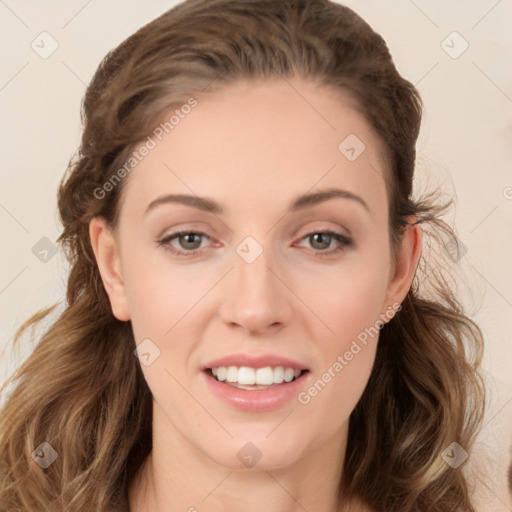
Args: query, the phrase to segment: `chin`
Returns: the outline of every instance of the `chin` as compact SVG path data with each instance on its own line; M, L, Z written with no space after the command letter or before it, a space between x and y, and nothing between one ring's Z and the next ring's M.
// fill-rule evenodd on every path
M265 433L255 432L251 433L251 429L246 428L244 434L231 439L224 445L220 442L214 446L204 447L205 452L210 454L211 458L218 463L233 470L248 469L255 469L272 471L289 467L298 462L307 452L307 447L304 443L304 438L298 439L285 433L271 432L271 429L265 429Z

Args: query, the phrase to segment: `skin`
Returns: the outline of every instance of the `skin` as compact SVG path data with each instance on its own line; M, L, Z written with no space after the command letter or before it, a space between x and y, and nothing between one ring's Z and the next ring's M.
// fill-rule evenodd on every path
M336 511L335 498L347 442L348 420L366 385L374 362L377 340L376 336L305 406L294 399L276 410L264 412L243 412L220 401L206 388L200 365L231 353L276 354L306 363L310 369L304 389L312 385L348 349L357 336L403 299L409 290L421 252L421 227L411 225L405 233L395 266L392 262L388 228L388 203L380 141L362 115L352 108L348 95L297 77L292 80L240 81L199 99L198 106L138 164L126 180L118 227L112 234L100 217L90 222L90 237L114 316L123 321L131 320L136 344L149 337L160 350L160 356L142 370L154 397L153 449L130 491L130 512L152 512L196 510L253 512ZM180 228L204 232L198 255L179 256L158 245L156 241ZM291 213L287 207L299 195L332 187L348 190L364 199L370 211L353 199L334 198ZM211 198L220 204L224 212L216 214L177 203L161 204L145 215L146 208L157 196L181 193ZM349 134L356 134L367 147L352 163L337 148ZM250 265L236 253L236 248L246 236L252 236L264 250ZM257 464L249 470L236 455L249 440L263 454ZM334 252L341 245L334 239L319 242L309 235L329 230L351 237L354 243ZM176 238L166 243L185 253L187 240ZM371 510L358 503L343 510Z

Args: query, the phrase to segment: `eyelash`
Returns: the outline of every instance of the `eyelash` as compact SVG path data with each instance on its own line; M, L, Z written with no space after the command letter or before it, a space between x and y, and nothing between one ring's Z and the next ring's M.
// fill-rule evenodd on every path
M333 231L326 230L322 231L320 230L311 232L302 237L301 240L306 239L316 234L326 235L330 236L341 244L339 247L329 250L315 250L317 257L333 257L345 250L345 248L353 245L352 240L344 235ZM196 249L188 251L184 251L178 250L169 244L174 239L184 235L197 235L209 238L207 234L199 231L185 230L181 230L168 235L157 241L157 245L172 253L180 256L189 257L193 256L199 253L203 249Z

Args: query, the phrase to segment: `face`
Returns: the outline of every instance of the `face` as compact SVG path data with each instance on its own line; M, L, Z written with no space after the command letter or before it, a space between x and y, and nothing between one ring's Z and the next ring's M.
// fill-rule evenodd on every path
M278 468L302 461L323 447L340 444L347 432L348 420L369 379L376 352L379 325L389 320L410 287L418 255L418 240L406 243L396 266L392 264L388 227L388 204L380 142L364 118L340 92L298 78L290 81L238 82L197 100L197 106L139 162L126 179L116 233L109 233L101 219L93 219L89 232L115 317L131 321L143 372L154 398L154 427L177 449L184 444L213 461L229 467L243 467L245 454L260 456L259 467Z

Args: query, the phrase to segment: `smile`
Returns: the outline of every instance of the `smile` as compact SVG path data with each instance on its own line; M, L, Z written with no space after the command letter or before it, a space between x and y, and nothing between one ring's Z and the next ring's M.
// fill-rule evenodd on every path
M281 366L256 368L245 366L215 366L211 368L205 368L202 374L206 380L207 392L229 407L244 411L257 412L264 412L278 409L283 406L288 405L297 399L298 394L306 387L311 375L309 369L302 370Z
M238 367L236 366L222 366L209 369L218 382L223 382L234 387L251 390L264 389L285 383L289 383L300 377L304 370L300 370L287 367L279 366L274 367L268 366L261 368L256 368L245 366Z

